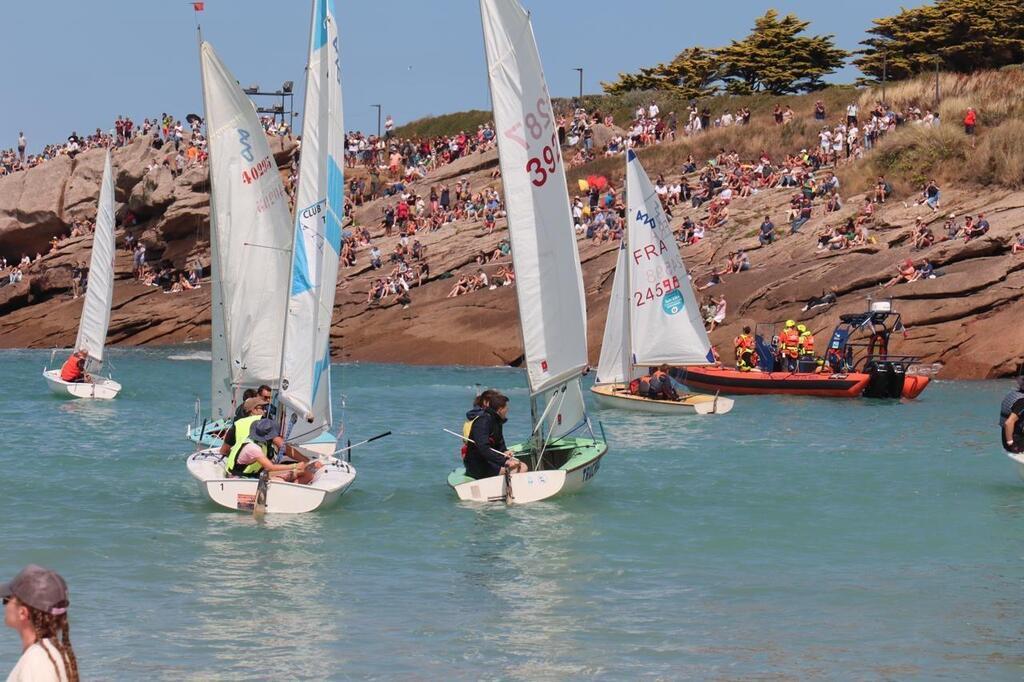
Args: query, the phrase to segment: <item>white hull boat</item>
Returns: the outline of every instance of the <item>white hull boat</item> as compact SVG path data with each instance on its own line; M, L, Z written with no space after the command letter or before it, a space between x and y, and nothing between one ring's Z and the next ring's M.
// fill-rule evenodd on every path
M43 376L52 392L57 395L67 398L100 399L106 400L115 398L122 388L121 384L109 378L93 376L92 381L86 382L65 382L60 377L60 369L43 370Z
M455 469L448 477L448 482L461 501L478 502L504 502L508 504L525 504L580 491L596 477L602 459L607 452L607 446L604 442L587 438L569 438L547 449L545 459L552 457L565 460L559 468L549 469L478 479L467 477L463 468ZM522 456L524 445L517 445L511 449L524 461L529 461L529 456Z
M1024 481L1024 454L1018 454L1006 452L1007 456L1015 463L1017 472L1020 478Z
M355 480L356 472L350 463L331 457L320 460L325 463L308 486L271 479L267 484L266 513L291 514L307 513L324 509L334 504ZM188 471L198 483L200 491L213 502L225 508L249 513L253 511L259 480L254 478L229 477L224 467L224 458L216 448L193 453L187 460Z
M694 414L703 415L728 413L733 407L733 400L725 397L703 394L681 394L678 401L663 400L630 394L625 384L599 384L590 388L597 404L603 408L622 409L656 414L673 415L687 415Z

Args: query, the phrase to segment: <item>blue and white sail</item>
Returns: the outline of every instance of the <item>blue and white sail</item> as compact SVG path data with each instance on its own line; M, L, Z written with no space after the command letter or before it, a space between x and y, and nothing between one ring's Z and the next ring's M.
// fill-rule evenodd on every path
M338 29L332 0L314 0L307 69L291 270L281 373L280 394L286 409L302 421L290 428L290 438L301 440L329 429L332 423L330 396L330 336L340 252L344 178L343 173L344 137Z
M627 219L628 313L629 346L634 366L652 366L664 363L672 365L697 365L713 363L710 344L696 298L667 217L651 182L635 153L629 149L626 163Z

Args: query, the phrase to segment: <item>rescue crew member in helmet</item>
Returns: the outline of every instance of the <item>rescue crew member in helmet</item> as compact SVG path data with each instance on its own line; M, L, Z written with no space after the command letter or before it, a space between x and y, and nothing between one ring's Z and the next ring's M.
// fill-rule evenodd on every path
M801 324L796 327L800 333L798 341L798 348L800 357L808 357L813 358L815 354L814 343L814 337L811 331L805 327L805 325Z
M512 473L525 473L528 469L527 465L516 458L506 446L503 434L503 424L507 421L508 409L508 398L501 393L492 392L485 407L481 403L482 413L473 418L466 445L467 449L464 461L466 476L477 479L486 478L504 474L506 470Z
M1017 385L1015 389L1010 391L1003 399L1000 410L1000 427L1001 439L1004 450L1016 454L1024 453L1024 365L1022 365L1017 378Z
M752 371L757 369L757 358L755 348L755 341L751 333L751 328L744 325L742 334L735 338L734 344L736 363L736 369L740 371Z
M265 469L269 472L298 470L292 463L278 464L274 462L274 452L283 453L296 464L306 465L310 464L308 458L290 446L286 445L278 430L275 422L265 418L267 403L259 397L246 399L242 406L246 416L234 422L225 435L219 452L225 458L225 466L230 474L258 478L260 469ZM248 438L251 443L256 443L267 462L257 467L252 464L257 458L256 450L250 448L243 457L243 446ZM265 435L270 424L274 427L268 438L260 441L256 437ZM254 431L255 423L266 422L259 430ZM315 471L318 466L314 466L310 471L309 479ZM308 484L309 480L297 480L295 482ZM245 466L238 466L240 457ZM268 462L272 467L266 467Z
M668 374L669 367L667 364L663 364L654 369L650 377L648 393L648 397L655 399L677 401L679 397Z
M783 362L786 370L792 372L796 371L799 352L799 333L794 320L787 320L784 328L780 335L780 349Z

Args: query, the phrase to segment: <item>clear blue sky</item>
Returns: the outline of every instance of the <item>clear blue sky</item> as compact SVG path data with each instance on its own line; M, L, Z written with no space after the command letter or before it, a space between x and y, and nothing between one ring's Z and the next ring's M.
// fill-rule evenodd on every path
M193 10L186 0L8 0L3 4L5 60L0 76L4 104L0 108L0 148L15 146L18 130L25 130L31 153L76 131L110 128L117 114L129 114L136 122L165 111L180 117L202 110ZM746 35L756 17L770 7L811 20L810 33L834 33L840 48L855 49L873 18L898 12L894 3L877 0L846 2L799 0L769 4L739 0L699 3L692 0L573 0L528 0L550 90L555 97L573 95L578 89L577 65L585 68L585 92L600 92L600 80L613 80L617 73L665 61L691 45L717 46ZM346 128L370 131L376 129L376 102L400 124L426 115L489 107L478 7L476 0L336 0L341 34ZM241 82L276 89L284 81L293 79L300 97L310 10L307 0L208 0L200 17L204 34ZM832 80L851 82L858 73L849 67Z

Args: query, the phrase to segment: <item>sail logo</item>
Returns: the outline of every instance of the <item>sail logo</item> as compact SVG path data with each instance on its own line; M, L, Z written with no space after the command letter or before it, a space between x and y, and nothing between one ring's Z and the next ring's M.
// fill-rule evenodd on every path
M685 306L685 302L682 294L679 289L674 289L666 294L662 301L662 308L665 313L669 315L673 315L677 314L683 310Z
M340 85L341 77L340 58L338 40L339 40L337 36L335 36L332 41L332 45L334 52L335 57L334 62L336 70L336 80Z
M254 156L252 146L249 141L250 139L250 133L244 129L237 129L239 137L239 142L242 147L241 154L242 158L251 163L254 161Z
M652 229L656 229L657 226L656 219L648 214L642 211L638 210L635 219L642 224L646 224Z

